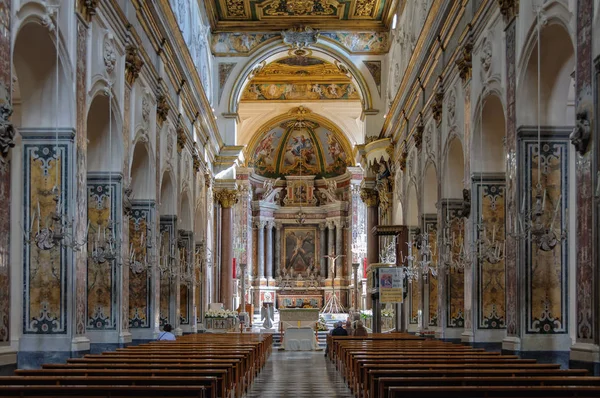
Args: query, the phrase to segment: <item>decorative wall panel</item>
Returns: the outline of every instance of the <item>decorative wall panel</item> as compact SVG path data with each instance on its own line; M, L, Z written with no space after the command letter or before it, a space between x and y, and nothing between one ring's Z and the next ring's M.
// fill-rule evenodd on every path
M170 302L175 299L173 296L172 276L171 271L174 264L175 248L174 233L176 226L176 216L160 216L160 230L161 238L160 243L159 260L161 267L159 309L159 324L162 326L168 323L173 325L175 321L171 318L170 309Z
M452 328L460 328L464 327L464 271L460 269L454 269L450 268L447 273L447 327ZM450 232L453 244L451 249L454 256L458 256L461 250L459 242L465 237L464 224L464 220L459 215L461 209L449 208Z
M184 231L180 230L178 243L179 247L180 265L182 273L185 277L180 280L179 292L180 296L179 304L180 324L183 325L189 325L191 321L191 317L193 301L193 291L190 279L190 272L193 272L194 264L192 253L193 241L193 234L189 231Z
M526 240L523 244L523 262L526 291L526 333L545 334L568 333L567 279L567 258L568 252L567 241L560 242L550 251L541 250L536 243ZM541 166L540 179L541 187L546 193L543 210L542 222L548 225L552 224L558 233L566 228L566 213L568 206L568 142L565 137L569 134L544 134L541 143L541 155L538 150L537 139L533 134L521 132L519 145L522 175L520 181L520 190L525 196L525 211L530 212L536 201L535 195L538 182L538 165Z
M154 201L134 201L132 214L129 220L129 229L130 249L134 254L134 258L130 260L129 283L129 324L130 328L149 328L151 321L150 317L151 311L151 269L147 266L152 263L152 254L148 247L148 237L152 236L152 231L154 208Z
M118 280L116 260L102 258L102 246L97 242L104 242L110 238L109 220L113 221L114 237L118 240L121 235L120 209L119 201L112 199L121 197L121 176L109 178L105 175L101 176L88 177L88 195L87 204L88 208L87 215L90 225L88 237L88 252L94 256L87 258L87 328L91 330L115 329L117 324L118 310L117 306L118 298L117 284ZM113 248L120 253L120 245Z
M23 154L24 178L24 213L23 226L28 231L40 231L36 240L31 240L29 245L24 241L24 315L23 334L66 334L68 330L67 317L67 306L68 260L66 247L54 244L49 233L50 223L57 206L53 189L58 186L60 206L68 211L70 207L71 189L68 172L72 167L71 163L72 141L60 138L55 142L52 136L39 136L39 141L31 141L24 136ZM49 248L41 251L40 247Z
M424 222L425 231L428 235L429 243L431 247L432 251L431 266L437 266L439 258L439 252L437 246L438 233L437 228L437 214L430 215L432 216L426 215ZM438 326L438 276L432 276L431 273L428 277L429 287L428 285L429 303L429 315L428 326Z
M505 312L506 291L505 286L506 280L505 261L502 257L498 262L490 263L489 258L484 260L477 258L477 298L478 302L477 329L500 329L505 328ZM503 177L494 178L489 176L475 176L473 180L476 204L473 221L477 223L481 220L483 230L482 238L486 245L497 246L499 250L504 251L505 223L505 183Z

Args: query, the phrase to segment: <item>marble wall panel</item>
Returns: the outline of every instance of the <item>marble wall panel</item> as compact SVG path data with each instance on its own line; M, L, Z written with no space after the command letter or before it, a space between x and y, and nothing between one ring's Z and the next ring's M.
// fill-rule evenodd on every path
M24 307L23 334L66 334L68 330L67 319L67 284L68 280L67 247L53 244L49 230L52 225L52 217L57 208L54 191L56 186L61 207L68 210L71 205L69 193L70 189L68 172L72 169L71 160L72 141L63 139L54 140L47 136L38 140L29 141L25 136L23 148L24 184L24 214L23 225L26 232L25 240L23 277L24 281Z
M559 241L552 251L541 250L535 241L525 240L523 244L522 266L526 289L525 297L526 309L526 334L555 334L568 332L568 311L567 296L568 288L567 273L568 249L566 240ZM566 139L569 133L543 135L541 142L541 154L538 150L537 138L531 134L521 132L519 143L522 177L520 181L520 190L525 196L525 211L530 212L536 202L535 193L539 181L546 194L543 210L542 221L545 225L553 225L557 234L566 229L566 213L568 206L568 143ZM538 181L538 165L540 165L540 178Z
M464 327L465 318L464 317L464 270L457 268L450 268L447 273L447 323L446 327L451 328L460 328ZM464 219L459 216L460 209L449 208L450 223L450 233L453 243L451 249L454 256L458 256L461 250L460 243L465 238Z
M101 255L104 242L110 239L111 230L107 228L111 220L115 239L119 239L121 226L118 203L114 198L120 197L120 179L104 177L88 179L87 217L90 224L87 247L88 251L92 256L88 256L87 263L87 329L94 330L113 330L117 327L118 315L117 263L115 259L103 259ZM114 249L120 253L120 246L116 242Z
M148 236L152 236L152 231L154 206L154 202L148 201L135 201L133 205L132 215L129 219L129 228L130 250L134 253L130 259L129 282L129 298L128 319L130 328L149 328L151 323L150 315L151 313L151 270L146 266L152 263L150 251L148 249Z
M174 300L173 293L172 276L169 271L170 267L174 264L173 260L175 255L174 236L177 220L175 216L160 216L160 223L161 245L160 249L159 260L167 269L161 272L160 282L159 313L159 324L162 326L168 323L172 325L175 323L170 314L170 301Z
M433 276L429 274L428 279L429 309L429 315L428 326L438 326L438 276ZM437 229L437 215L433 214L432 217L426 217L424 223L425 230L428 235L429 241L432 251L431 266L437 266L439 258L439 253L437 249L438 232Z
M477 258L477 329L501 329L505 327L506 306L506 290L505 285L506 281L505 262L501 255L499 261L489 262L490 258L485 259ZM482 246L489 246L493 249L498 249L500 253L504 251L505 223L505 183L503 178L491 178L484 176L483 178L477 177L473 180L476 204L475 208L474 221L481 224L482 231L480 236L483 240Z

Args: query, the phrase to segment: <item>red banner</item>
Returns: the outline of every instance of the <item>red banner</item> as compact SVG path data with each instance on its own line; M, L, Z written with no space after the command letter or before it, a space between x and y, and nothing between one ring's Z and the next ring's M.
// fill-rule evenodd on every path
M368 267L367 262L367 258L364 258L363 261L363 278L366 279L367 277L367 269Z
M233 275L233 279L236 279L237 270L236 267L236 258L233 258L232 261L233 272L232 273Z

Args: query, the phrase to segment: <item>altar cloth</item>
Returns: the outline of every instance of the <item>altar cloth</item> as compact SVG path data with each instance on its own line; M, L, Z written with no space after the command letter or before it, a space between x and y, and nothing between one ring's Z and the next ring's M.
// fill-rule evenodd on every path
M284 346L285 350L292 351L307 351L318 350L318 345L316 340L315 333L313 329L309 327L288 327L285 333L284 338Z

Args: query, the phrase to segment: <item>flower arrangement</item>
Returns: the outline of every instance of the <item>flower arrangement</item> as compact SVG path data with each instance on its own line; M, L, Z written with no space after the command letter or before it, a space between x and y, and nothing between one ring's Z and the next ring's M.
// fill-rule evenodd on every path
M372 318L372 310L362 310L361 309L360 314L361 319L365 320L371 318Z
M208 310L205 314L205 318L236 318L238 315L237 311L234 311L223 309L219 310Z
M317 327L317 331L328 331L328 328L325 321L324 317L320 316L318 321L316 325Z
M393 309L385 308L381 310L381 316L384 318L391 318L395 316L394 311Z

